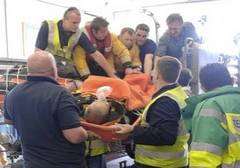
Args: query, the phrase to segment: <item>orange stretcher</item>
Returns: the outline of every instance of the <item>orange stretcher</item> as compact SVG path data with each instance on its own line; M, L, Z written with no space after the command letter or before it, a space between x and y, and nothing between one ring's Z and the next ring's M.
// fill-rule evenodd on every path
M151 78L145 74L132 74L126 76L123 80L99 76L91 76L86 80L83 83L80 93L86 94L95 94L97 89L102 86L109 86L113 88L113 91L109 97L113 99L117 99L117 100L126 102L126 109L130 111L135 109L142 108L150 101L151 97L155 90L155 87L149 82ZM107 142L127 139L127 135L119 135L115 133L116 129L115 123L120 122L117 120L100 125L89 123L85 121L81 120L81 124L85 129L93 132L102 138L100 139ZM58 83L63 86L67 85L70 79L58 78ZM11 80L11 82L20 83L24 82L24 80L17 78ZM133 126L138 125L141 120L141 116L134 122ZM0 101L4 99L4 95L0 96Z
M105 77L99 76L89 76L89 78L83 82L80 93L83 95L87 94L86 95L90 94L94 95L99 87L106 86L110 86L112 89L112 93L107 97L118 101L124 101L125 108L129 111L138 109L143 108L147 105L151 98L156 88L150 83L150 79L148 75L144 74L131 74L126 76L123 80L119 79ZM116 121L110 123L106 123L102 125L98 125L84 121L81 121L82 126L87 130L89 130L101 137L101 140L109 142L110 141L123 140L127 138L127 135L120 135L115 133L116 129L117 129L115 125ZM134 126L139 124L141 120L141 116L134 122Z
M101 125L94 124L83 121L81 121L81 124L85 129L93 132L101 138L101 140L105 141L106 142L110 142L119 140L123 140L124 139L128 137L120 136L115 133L116 129L115 125L112 123L108 123Z
M119 120L117 120L100 125L89 123L83 120L81 120L81 124L85 129L93 132L101 138L101 140L105 141L106 142L111 142L120 140L124 140L129 136L127 135L120 135L115 133L116 130L117 132L117 129L115 125L115 123L119 122ZM133 126L139 125L141 120L141 117L140 117L134 122Z

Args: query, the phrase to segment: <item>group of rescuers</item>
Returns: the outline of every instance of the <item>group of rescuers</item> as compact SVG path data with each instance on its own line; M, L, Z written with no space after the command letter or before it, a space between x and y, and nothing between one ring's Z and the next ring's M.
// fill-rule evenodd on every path
M86 156L85 143L94 136L83 128L79 119L80 110L76 103L74 98L68 90L60 86L56 81L58 76L71 78L77 87L79 79L84 80L90 75L108 76L114 78L121 78L127 74L143 72L152 76L152 82L156 87L156 91L151 100L143 111L140 125L134 126L127 124L115 124L116 134L127 136L135 144L134 155L135 164L131 168L143 168L164 167L168 168L181 167L201 167L212 168L217 167L240 168L240 89L233 86L232 78L224 65L217 63L208 64L202 68L199 74L201 86L205 93L198 95L191 95L183 89L188 86L191 76L186 70L182 70L183 65L180 61L182 56L182 48L187 37L193 38L195 42L199 41L193 26L189 23L184 23L182 17L178 14L170 14L166 20L168 29L159 40L158 47L152 40L148 39L149 27L145 24L139 24L135 30L128 28L123 28L119 36L109 32L107 21L99 16L95 18L81 29L79 27L81 16L78 8L70 7L64 14L63 19L55 21L44 21L40 29L36 43L36 51L27 59L28 72L27 81L16 86L6 97L4 103L4 110L5 122L14 125L17 130L21 140L25 168L102 168L106 167L105 155L108 151L107 144L98 139L91 141L91 153ZM179 75L189 81L182 81L186 87L181 87L178 83Z

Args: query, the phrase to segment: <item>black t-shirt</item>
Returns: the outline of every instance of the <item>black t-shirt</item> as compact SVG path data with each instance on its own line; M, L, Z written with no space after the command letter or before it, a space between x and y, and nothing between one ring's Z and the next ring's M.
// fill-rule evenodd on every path
M85 147L84 143L77 144L73 144L66 140L63 135L62 130L79 127L80 126L79 115L80 111L73 96L65 89L59 85L52 79L45 77L28 77L28 81L15 87L7 96L4 103L4 114L5 118L13 121L14 125L18 132L22 143L23 155L25 162L25 168L83 168L85 164L84 155Z
M48 44L48 38L49 30L48 23L45 21L43 22L38 34L35 46L37 48L44 50L47 48ZM79 39L78 44L79 45L86 51L86 53L90 54L95 52L96 50L96 49L89 40L85 33L82 33ZM69 32L64 30L62 25L62 21L60 20L58 23L58 25L61 47L69 45L68 44L69 38L70 38L73 33L74 32Z

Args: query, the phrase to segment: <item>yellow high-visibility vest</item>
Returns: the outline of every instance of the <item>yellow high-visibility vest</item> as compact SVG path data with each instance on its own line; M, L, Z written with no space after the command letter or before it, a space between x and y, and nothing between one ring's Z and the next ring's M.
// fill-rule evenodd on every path
M88 141L84 142L86 143L86 155L90 154L88 155L90 156L95 156L103 154L109 152L110 150L108 145L102 141L98 139L96 140Z
M69 45L61 47L60 37L59 34L58 21L54 20L56 21L47 21L48 25L48 31L49 29L48 38L48 45L46 49L49 52L55 56L63 57L64 58L68 60L72 60L72 55L74 47L77 45L79 38L80 37L82 32L81 32L79 28L69 39L68 44Z
M136 144L135 155L135 161L138 163L145 165L156 167L172 168L176 167L183 167L188 165L188 146L187 142L189 138L189 134L186 129L182 116L179 122L178 135L178 136L176 141L174 145L169 145L159 146ZM186 105L185 100L187 97L186 93L183 90L180 86L177 87L169 90L161 94L152 100L146 107L143 112L141 125L146 126L147 128L148 124L146 121L146 117L150 106L161 97L166 96L176 101L180 108L181 109L183 109Z

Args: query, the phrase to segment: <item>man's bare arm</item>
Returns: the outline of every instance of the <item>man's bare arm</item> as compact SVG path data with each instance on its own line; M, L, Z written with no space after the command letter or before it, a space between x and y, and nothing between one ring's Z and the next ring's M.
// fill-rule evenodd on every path
M88 135L85 129L81 127L76 127L78 128L73 128L64 130L62 131L65 138L70 142L74 144L80 143L85 141L86 139L87 141Z
M153 54L147 54L145 55L144 64L144 73L151 75L150 74L152 70L153 64Z

